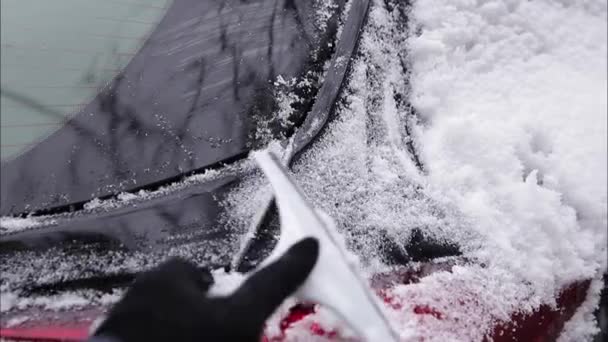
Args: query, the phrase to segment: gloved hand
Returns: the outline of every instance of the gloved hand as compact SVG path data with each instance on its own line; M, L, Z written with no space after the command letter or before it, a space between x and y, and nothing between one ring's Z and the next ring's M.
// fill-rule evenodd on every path
M319 252L318 240L308 237L294 245L279 259L260 270L249 278L232 294L226 297L208 297L207 292L213 283L212 275L207 271L199 269L193 264L182 259L174 258L138 277L119 302L111 309L107 318L99 327L90 341L140 342L173 341L187 342L222 341L260 341L265 321L283 301L295 291L307 278L316 263Z

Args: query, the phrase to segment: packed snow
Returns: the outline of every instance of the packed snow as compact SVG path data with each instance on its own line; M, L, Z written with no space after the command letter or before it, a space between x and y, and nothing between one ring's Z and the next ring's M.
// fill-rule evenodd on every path
M606 1L416 1L412 14L414 35L409 40L412 91L410 98L420 117L417 135L422 159L428 173L427 180L429 189L458 207L460 212L468 217L472 227L484 240L484 247L470 254L494 268L507 271L513 283L528 282L525 290L542 302L550 302L560 287L584 278L598 278L606 271L607 187L607 48ZM583 330L574 340L588 339L593 329L588 329L586 335Z
M430 187L457 205L462 212L472 219L477 230L500 250L520 252L507 254L500 261L535 283L567 282L596 271L600 254L606 243L607 203L607 167L606 128L607 124L606 1L463 1L424 1L414 6L413 17L420 33L410 38L412 103L417 109L422 123L418 130L418 140Z

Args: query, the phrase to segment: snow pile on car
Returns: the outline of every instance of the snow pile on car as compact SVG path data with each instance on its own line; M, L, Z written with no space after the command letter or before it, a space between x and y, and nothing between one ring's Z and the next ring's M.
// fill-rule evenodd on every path
M320 140L297 161L294 170L309 198L335 218L352 246L372 270L382 263L378 251L383 247L375 232L382 229L399 241L404 241L415 227L436 238L459 243L471 264L454 267L451 272L440 272L422 279L419 283L395 288L391 294L404 300L393 316L405 337L422 337L428 341L481 340L497 322L508 321L514 312L529 313L542 304L555 305L556 295L567 285L586 279L596 279L586 303L574 324L568 326L580 341L588 338L596 331L589 312L596 306L602 273L606 271L607 184L607 128L606 1L470 1L426 0L413 3L407 32L391 2L374 1L370 17L342 104ZM415 305L424 305L442 314L421 317L413 313ZM399 101L404 96L410 99L413 109Z
M606 1L456 1L424 1L414 6L413 18L420 33L410 38L412 103L418 111L421 122L418 140L430 187L443 195L469 217L480 234L496 245L492 250L508 252L499 259L496 254L478 256L500 262L536 284L563 283L597 272L600 252L604 248L607 218L606 95Z
M492 267L508 271L513 281L527 283L532 295L548 303L559 288L578 280L597 277L606 271L607 183L607 48L606 1L419 1L413 6L414 34L410 40L412 92L410 98L420 117L418 140L423 162L428 171L429 188L456 205L472 222L472 228L484 238L484 247L471 254Z

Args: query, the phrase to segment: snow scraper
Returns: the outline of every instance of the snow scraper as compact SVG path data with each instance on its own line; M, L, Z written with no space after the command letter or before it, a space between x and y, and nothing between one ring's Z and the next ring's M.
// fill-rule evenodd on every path
M274 192L281 224L281 231L279 241L270 256L262 263L261 267L282 255L291 245L305 237L316 237L320 244L320 253L319 260L308 279L295 295L300 299L324 305L332 309L349 324L351 328L367 341L398 341L397 335L393 330L378 304L374 295L350 261L331 224L331 220L313 207L305 198L303 192L288 174L275 155L270 152L264 151L254 153L257 162L269 180Z

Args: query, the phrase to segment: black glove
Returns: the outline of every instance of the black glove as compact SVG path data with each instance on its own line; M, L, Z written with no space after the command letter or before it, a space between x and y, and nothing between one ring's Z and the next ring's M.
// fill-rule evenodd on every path
M249 278L232 295L225 297L207 297L207 291L213 283L213 278L209 271L199 269L194 264L178 258L172 259L138 277L119 302L111 309L107 318L96 331L90 341L142 342L169 341L191 342L218 341L260 341L266 319L273 313L275 309L305 281L317 261L319 250L318 240L311 238L307 238L294 245L278 260L259 271Z

